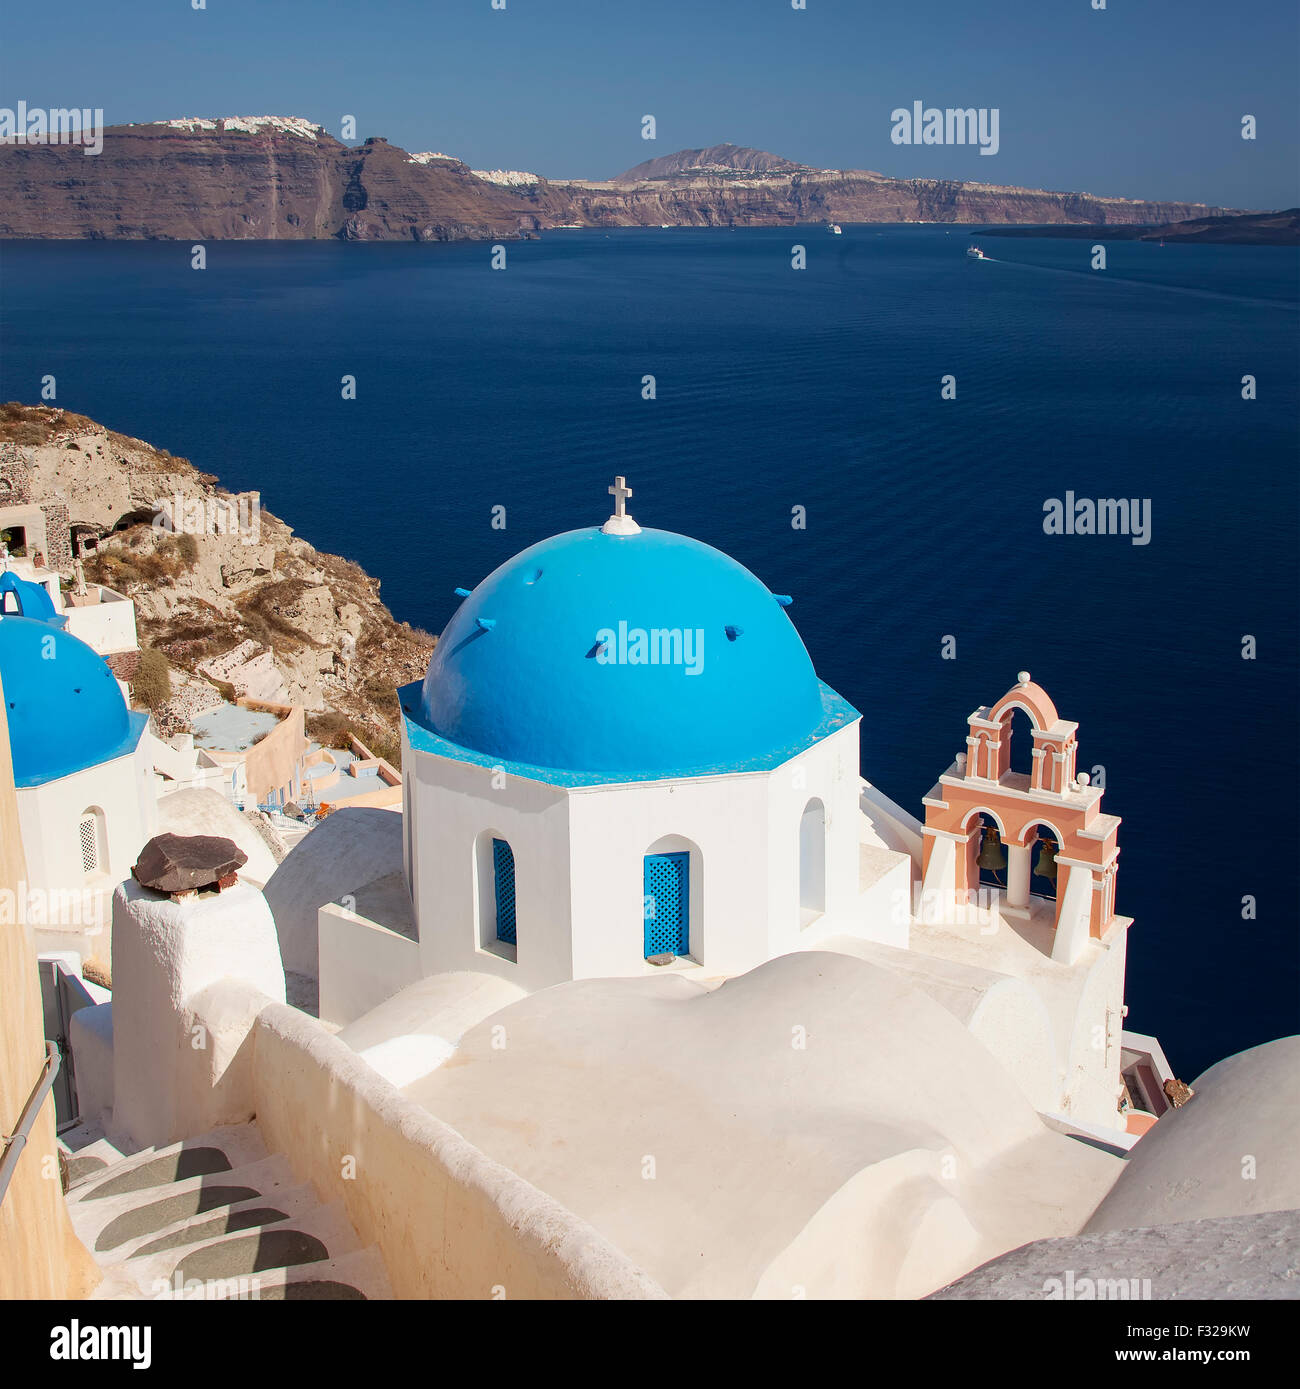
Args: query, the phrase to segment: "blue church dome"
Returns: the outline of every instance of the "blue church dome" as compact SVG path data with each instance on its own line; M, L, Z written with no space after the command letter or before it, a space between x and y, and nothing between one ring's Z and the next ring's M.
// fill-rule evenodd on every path
M16 785L20 788L38 785L130 753L137 746L148 716L129 711L108 664L85 643L56 626L28 617L0 616L0 668Z
M62 626L66 625L66 619L59 616L49 595L42 585L23 579L11 572L0 573L0 614L9 613L27 617Z
M721 551L680 534L650 529L620 535L593 528L564 533L526 549L498 568L469 593L437 643L422 688L402 692L414 747L422 746L415 723L449 745L433 751L579 774L576 780L631 780L775 766L858 715L819 681L805 647L781 603L753 573Z

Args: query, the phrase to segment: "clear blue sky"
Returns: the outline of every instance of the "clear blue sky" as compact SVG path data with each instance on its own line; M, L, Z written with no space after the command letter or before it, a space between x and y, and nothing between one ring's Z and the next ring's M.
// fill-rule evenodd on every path
M1297 193L1297 6L1293 0L1110 0L1101 12L1087 0L813 0L800 12L786 0L509 0L502 12L482 0L218 0L195 12L188 0L63 0L39 22L10 0L0 61L0 106L102 106L109 124L182 115L293 114L316 119L337 135L342 114L356 114L359 138L379 134L411 150L445 150L479 166L527 169L552 177L609 177L650 156L730 140L823 166L873 168L894 176L932 176L1256 208L1295 205ZM994 158L967 147L891 145L889 112L919 99L928 105L994 107L1000 110L1001 150ZM1259 139L1240 139L1240 118L1258 117ZM657 118L657 141L640 139L640 117Z

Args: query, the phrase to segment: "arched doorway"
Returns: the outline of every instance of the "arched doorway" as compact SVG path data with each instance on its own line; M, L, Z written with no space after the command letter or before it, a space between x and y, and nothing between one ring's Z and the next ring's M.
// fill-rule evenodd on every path
M807 925L826 911L826 820L824 803L818 798L812 798L805 807L801 817L799 829L799 911L801 928Z

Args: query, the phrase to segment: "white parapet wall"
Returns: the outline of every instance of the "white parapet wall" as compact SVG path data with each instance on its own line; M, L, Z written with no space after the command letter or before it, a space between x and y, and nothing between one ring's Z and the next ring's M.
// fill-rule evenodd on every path
M138 650L135 604L129 598L106 587L92 589L89 599L80 599L74 594L64 596L63 614L67 620L67 630L90 646L102 656Z
M69 1042L75 1065L75 1081L79 1116L83 1122L111 1127L114 1087L112 1002L108 1001L79 1009L71 1015L68 1028Z
M863 815L870 824L872 841L910 855L919 868L923 851L923 826L918 819L865 779L859 778L860 806Z
M270 1150L286 1153L298 1180L310 1181L323 1199L341 1201L362 1243L379 1246L396 1296L413 1299L651 1299L667 1297L661 1286L585 1221L474 1147L457 1132L403 1096L316 1020L285 1005L264 1007L254 1027L253 1075L257 1121Z
M371 921L335 902L319 909L319 1014L323 1020L339 1026L348 1025L422 977L419 942Z

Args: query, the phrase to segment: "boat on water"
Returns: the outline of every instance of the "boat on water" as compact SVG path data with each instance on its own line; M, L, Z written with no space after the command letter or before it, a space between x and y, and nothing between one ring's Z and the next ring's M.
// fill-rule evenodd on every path
M830 234L837 235L842 235L842 229L840 225L832 223L828 225L828 230Z
M978 246L972 245L967 248L966 255L969 258L979 260L986 260L991 259Z

